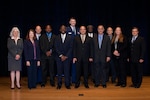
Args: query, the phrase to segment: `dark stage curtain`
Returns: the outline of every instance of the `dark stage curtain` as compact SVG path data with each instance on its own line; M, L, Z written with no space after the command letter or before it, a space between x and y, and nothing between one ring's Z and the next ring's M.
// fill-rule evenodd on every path
M150 31L149 18L150 20L149 11L149 5L148 0L122 0L118 1L112 0L99 0L101 1L95 0L34 0L21 0L19 1L12 0L8 1L5 1L0 3L0 76L6 76L10 74L7 70L7 38L11 29L13 26L17 26L21 30L21 34L22 38L24 38L26 34L28 29L33 28L37 25L41 25L44 29L45 24L51 24L53 28L53 31L56 35L61 24L63 24L68 25L68 21L70 17L75 17L77 20L77 24L78 26L91 24L97 27L97 25L102 24L106 27L111 26L114 28L119 25L120 26L121 26L123 30L123 34L130 36L132 27L135 26L139 27L140 31L140 35L142 35L145 39L147 44L147 48L145 60L144 71L144 75L150 75L150 64L149 62L150 58L149 53L150 49L148 46L150 42ZM26 72L24 66L23 65L23 70L22 72L24 76ZM128 68L128 73L129 71L129 66L127 66Z

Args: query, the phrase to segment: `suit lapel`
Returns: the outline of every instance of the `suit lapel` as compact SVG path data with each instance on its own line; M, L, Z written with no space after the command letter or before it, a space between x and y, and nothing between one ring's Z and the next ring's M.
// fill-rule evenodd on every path
M134 42L134 44L137 40L138 42L139 37L138 35Z
M94 40L97 48L99 48L98 39L98 35L97 33L94 37L95 39Z
M59 33L58 39L59 37L59 42L62 43L61 33L60 35Z
M67 33L64 41L65 44L68 39L68 36Z
M78 35L78 39L81 44L82 42L81 37L82 36Z
M101 48L102 48L104 43L103 43L105 40L105 35L103 35L103 40L102 41Z
M84 43L88 42L87 41L88 37L86 34Z
M45 32L45 38L48 42L49 41L48 38L47 34Z

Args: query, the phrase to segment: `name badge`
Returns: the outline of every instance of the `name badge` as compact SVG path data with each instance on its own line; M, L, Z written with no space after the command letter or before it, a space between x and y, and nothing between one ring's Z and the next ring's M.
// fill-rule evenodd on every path
M72 32L68 32L68 34L72 34Z

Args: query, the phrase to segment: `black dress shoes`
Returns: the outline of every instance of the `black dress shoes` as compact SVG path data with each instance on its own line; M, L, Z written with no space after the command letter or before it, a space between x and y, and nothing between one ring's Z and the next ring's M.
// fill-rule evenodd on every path
M57 89L61 89L61 85L59 85L58 84Z
M101 85L104 87L102 88L106 88L108 86L104 85Z
M70 86L66 86L66 89L71 89L71 87Z
M53 87L55 87L55 83L53 83L49 84Z
M133 86L136 88L140 88L140 85L135 85L137 86Z
M94 87L99 87L99 85L97 84L95 84Z
M75 84L75 88L79 88L79 84Z
M86 87L84 88L89 88L88 84L83 85Z
M45 84L41 84L41 87L45 87Z
M126 87L126 84L122 84L121 87Z

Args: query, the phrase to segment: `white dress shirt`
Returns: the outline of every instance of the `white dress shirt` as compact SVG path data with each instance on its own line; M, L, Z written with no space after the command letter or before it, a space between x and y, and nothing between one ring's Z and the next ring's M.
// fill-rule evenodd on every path
M131 42L133 43L136 39L138 36L139 35L135 36L132 36L132 38Z
M61 32L61 35L62 43L64 43L66 37L66 33L62 34Z
M93 33L88 33L88 36L92 38L93 38Z
M76 33L76 27L74 26L70 26L72 30L74 33L75 35Z
M86 42L85 41L86 35L84 34L83 36L82 34L80 35L82 43Z
M41 35L42 34L36 33L36 37L38 41L39 39Z

